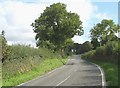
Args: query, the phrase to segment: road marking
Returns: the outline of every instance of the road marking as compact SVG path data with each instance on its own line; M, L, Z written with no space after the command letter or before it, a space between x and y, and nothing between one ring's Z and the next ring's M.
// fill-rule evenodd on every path
M68 77L69 79L71 75L69 75L69 76L58 84L55 86L58 86L67 80L68 80Z
M98 68L100 71L102 78L102 88L106 88L106 83L104 75L104 72L102 68L98 65L94 63L90 62L91 63L98 67Z

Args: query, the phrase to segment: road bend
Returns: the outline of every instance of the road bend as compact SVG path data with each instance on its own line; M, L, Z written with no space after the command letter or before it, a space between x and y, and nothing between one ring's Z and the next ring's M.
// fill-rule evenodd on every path
M79 55L74 55L72 56L71 56L66 65L63 66L47 73L39 77L27 82L20 85L18 86L102 86L102 81L103 83L102 78L101 72L100 70L96 65L89 62L81 59Z

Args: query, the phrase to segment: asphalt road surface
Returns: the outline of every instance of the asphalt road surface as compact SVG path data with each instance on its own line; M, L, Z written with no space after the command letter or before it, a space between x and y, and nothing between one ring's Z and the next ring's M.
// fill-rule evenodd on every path
M39 77L35 79L22 84L19 86L102 86L102 77L100 69L95 65L86 61L81 59L80 56L76 55L72 56L71 56L69 60L66 65L65 65L50 72L45 74L45 75Z

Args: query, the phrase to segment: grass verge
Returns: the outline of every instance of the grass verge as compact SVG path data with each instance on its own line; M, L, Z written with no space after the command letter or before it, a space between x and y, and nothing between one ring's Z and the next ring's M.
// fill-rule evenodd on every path
M102 61L98 60L100 61L93 59L84 59L87 60L96 64L98 64L102 69L103 67L104 73L105 71L105 76L107 84L108 87L113 86L111 87L116 86L118 86L118 65L110 62L106 62Z
M67 58L65 59L59 59L55 58L53 59L45 59L41 64L30 71L23 74L16 74L15 76L8 79L3 80L5 79L1 80L3 81L2 84L3 82L2 86L15 86L27 81L33 79L46 73L54 69L63 65L67 62L68 59Z

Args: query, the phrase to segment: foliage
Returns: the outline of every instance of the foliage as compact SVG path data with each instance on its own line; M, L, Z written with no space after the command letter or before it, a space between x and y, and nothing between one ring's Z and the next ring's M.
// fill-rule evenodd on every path
M79 16L75 13L67 12L66 7L66 5L61 3L55 3L51 5L49 6L51 7L46 7L46 8L43 13L41 13L40 17L38 19L37 18L33 24L32 22L32 27L35 29L33 29L36 34L36 38L35 38L37 41L37 46L44 46L43 44L48 42L53 45L54 45L55 48L60 49L64 43L65 43L67 39L72 38L74 35L79 34L77 35L81 35L83 34L82 25L81 27L82 22L80 21Z
M1 55L0 56L1 56L2 64L6 58L7 59L8 56L10 52L9 51L9 46L7 45L7 41L5 37L5 32L3 30L2 33L0 35L0 46L1 44L0 48L2 52L0 52L0 54L3 54Z
M101 45L103 45L107 43L108 41L112 41L117 39L116 35L115 34L116 32L117 34L120 30L119 31L120 26L114 23L113 20L108 20L104 19L101 21L102 22L97 24L90 30L91 36L90 35L91 39L96 39L100 40Z
M17 44L15 45L9 46L9 52L10 52L5 62L6 63L11 60L19 59L23 59L31 57L33 58L36 57L46 59L44 58L48 58L59 57L57 56L61 57L60 56L59 54L55 54L54 56L53 52L45 48L34 48L27 45L23 45Z
M93 50L82 55L83 58L90 59L88 58L92 59L95 59L105 61L116 63L118 63L118 59L120 58L118 58L120 55L120 48L119 41L111 41L106 44L106 45L98 47L97 48L96 50Z
M15 61L11 63L12 62L8 62L8 65L7 63L5 67L4 65L3 72L4 72L3 77L3 86L15 86L22 83L35 78L36 77L40 76L54 69L65 64L67 60L68 59L64 59L58 58L60 59L55 58L49 59L49 58L44 60L44 62L43 60L41 64L40 65L40 60L37 58L33 58L35 59L30 59L22 60L22 62L20 62L17 60L15 60ZM29 70L31 66L29 66L33 63L35 66L37 62L37 66L36 66L30 70ZM35 64L34 61L36 60L37 60ZM28 63L31 61L32 61L32 63ZM63 63L64 61L64 64Z
M92 50L92 44L88 41L87 41L82 44L74 43L74 50L76 50L76 54L81 54L89 51Z
M97 48L96 50L93 50L81 55L81 58L88 60L97 64L101 66L104 70L107 83L108 86L118 86L118 70L117 66L118 68L118 63L119 59L118 61L120 54L120 41L108 41L106 45L98 47Z
M100 42L99 44L98 39L94 38L92 38L91 41L92 47L93 45L93 50L100 46Z
M62 47L62 48L64 51L64 53L68 54L66 55L71 55L72 53L72 51L71 51L74 44L75 43L71 40L73 39L67 39Z
M15 45L9 46L10 53L6 60L4 62L2 68L2 73L3 85L10 86L12 86L17 83L18 84L24 81L24 82L30 79L35 78L33 76L37 76L42 74L59 66L63 64L65 64L65 60L60 58L62 58L62 57L59 53L55 52L52 52L51 50L44 48L35 48L28 46L17 44L19 45ZM39 69L40 70L40 74L38 74L39 71L37 70L32 76L32 72L34 72L35 69ZM28 73L31 73L31 74L30 74L26 77L22 78L18 78L23 76ZM16 83L17 78L18 80ZM11 83L10 84L10 85L7 84ZM47 67L48 66L50 67ZM32 78L29 78L30 77Z
M92 50L92 44L88 41L87 41L82 44L84 48L84 52L88 52L88 51Z

